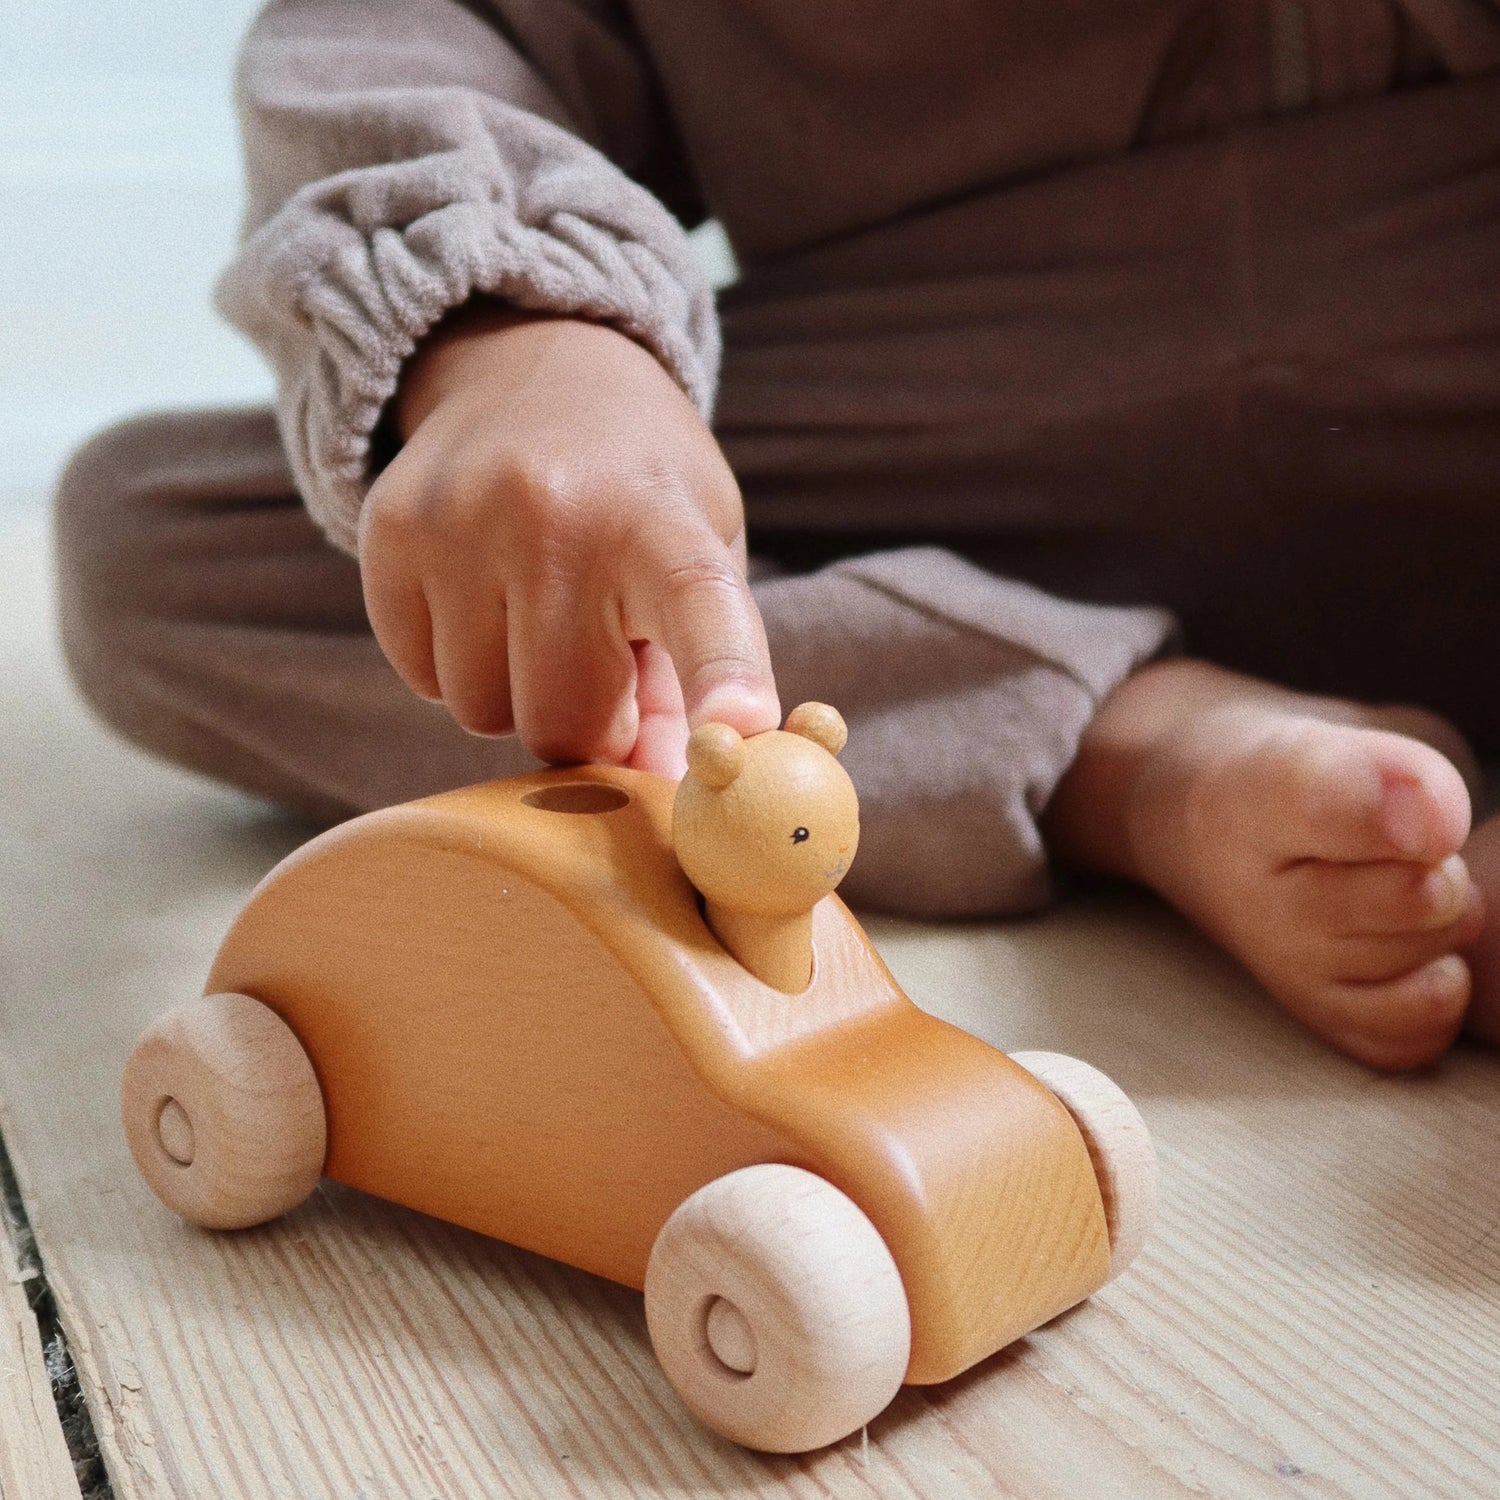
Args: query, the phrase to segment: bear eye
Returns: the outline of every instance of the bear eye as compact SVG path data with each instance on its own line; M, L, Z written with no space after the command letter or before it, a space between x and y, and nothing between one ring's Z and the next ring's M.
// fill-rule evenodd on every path
M809 830L805 827L798 827L792 833L791 838L794 843L800 843L805 841L810 837Z

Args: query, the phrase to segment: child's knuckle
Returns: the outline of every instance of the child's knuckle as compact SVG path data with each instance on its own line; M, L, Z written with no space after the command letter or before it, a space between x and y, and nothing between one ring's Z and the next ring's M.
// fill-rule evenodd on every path
M572 464L544 456L526 456L510 460L506 466L500 487L504 490L507 505L518 515L536 524L552 525L565 523L570 512L577 506L584 487Z
M737 604L747 586L738 568L728 558L695 557L669 564L664 575L664 588L678 600Z

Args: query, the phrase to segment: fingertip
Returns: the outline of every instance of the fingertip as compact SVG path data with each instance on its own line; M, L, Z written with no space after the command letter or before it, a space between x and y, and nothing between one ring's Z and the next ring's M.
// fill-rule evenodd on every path
M687 723L691 729L710 721L725 722L746 735L778 727L780 712L764 625L744 574L721 540L714 536L666 569L659 587L647 590L638 634L658 641L672 659L682 689Z
M552 765L583 765L592 764L618 766L629 764L638 736L638 722L633 701L622 707L599 732L589 735L555 733L539 736L538 747L533 747L533 754Z
M515 704L514 720L516 734L529 753L546 764L559 766L593 764L627 765L637 738L639 717L634 697L626 691L611 705L585 701L578 694L560 695L553 684L538 681L535 674L517 677L523 686Z
M643 731L627 763L632 768L680 782L687 773L686 743L685 736Z
M428 702L440 704L445 703L445 694L429 639L426 650L422 649L414 639L393 642L388 646L381 641L382 653L396 674L415 695Z
M778 728L782 721L780 702L774 686L760 687L742 683L725 683L714 686L694 704L688 706L687 721L690 730L710 722L724 723L747 736Z
M514 727L509 705L482 699L471 699L448 702L447 706L455 722L468 733L482 738L494 738L509 734Z

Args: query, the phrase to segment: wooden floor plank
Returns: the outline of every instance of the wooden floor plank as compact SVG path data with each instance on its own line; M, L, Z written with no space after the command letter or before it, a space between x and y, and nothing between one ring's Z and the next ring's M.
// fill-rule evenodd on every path
M40 623L42 600L18 598L0 628L0 716L16 729L0 750L5 858L0 859L0 1090L34 1225L120 1500L529 1496L1020 1497L1482 1497L1500 1493L1500 1442L1491 1405L1500 1383L1500 1063L1465 1051L1427 1077L1384 1081L1329 1054L1284 1020L1226 963L1146 902L1076 903L1047 922L938 928L879 923L873 933L914 998L1001 1045L1074 1051L1112 1072L1140 1101L1162 1150L1165 1196L1160 1233L1122 1283L952 1384L904 1393L868 1433L812 1458L767 1460L702 1432L673 1399L651 1357L637 1295L342 1189L326 1188L283 1224L223 1237L188 1230L158 1206L134 1176L115 1121L118 1069L138 1030L158 1011L196 993L218 938L255 879L305 832L109 743L70 701ZM37 558L39 533L11 522L6 555Z
M42 1341L28 1292L38 1271L23 1263L4 1210L0 1205L0 1500L79 1500L80 1493L43 1359Z

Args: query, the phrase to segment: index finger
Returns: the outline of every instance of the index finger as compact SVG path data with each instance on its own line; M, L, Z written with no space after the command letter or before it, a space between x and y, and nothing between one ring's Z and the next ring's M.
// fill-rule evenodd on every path
M679 676L689 728L711 720L723 722L748 735L779 726L780 709L763 622L746 579L730 548L710 532L685 550L679 547L639 594L640 615L626 623L630 637L656 640L669 654Z

